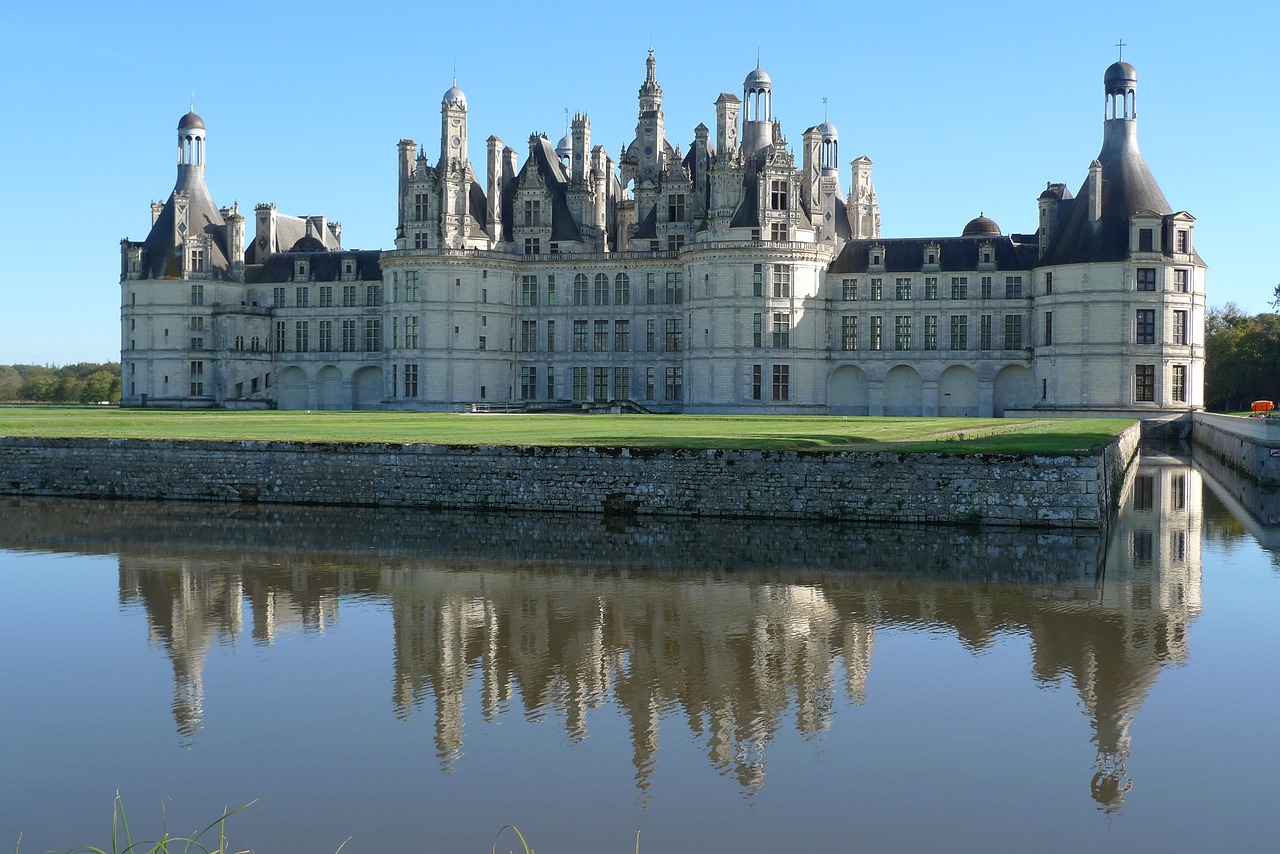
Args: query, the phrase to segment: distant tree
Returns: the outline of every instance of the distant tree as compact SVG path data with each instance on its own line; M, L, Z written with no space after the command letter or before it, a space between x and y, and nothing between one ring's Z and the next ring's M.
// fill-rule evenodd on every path
M1280 315L1267 313L1254 316L1244 315L1233 303L1221 308L1212 308L1206 320L1206 355L1205 400L1207 408L1218 411L1238 411L1247 409L1253 399L1280 399Z
M33 365L0 365L0 402L79 403L119 402L121 385L119 363L97 363L86 362L60 367Z

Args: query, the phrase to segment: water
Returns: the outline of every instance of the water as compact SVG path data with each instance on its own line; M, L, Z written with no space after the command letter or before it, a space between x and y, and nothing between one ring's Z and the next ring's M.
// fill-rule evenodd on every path
M173 832L198 830L226 807L257 801L229 822L231 850L331 852L350 836L345 852L489 851L500 827L515 823L539 853L635 851L696 851L1182 851L1271 849L1280 783L1280 726L1276 726L1280 531L1247 515L1267 499L1181 458L1146 455L1108 542L1095 535L781 524L605 522L593 517L476 516L335 509L286 509L18 500L0 503L0 588L8 605L0 635L0 845L31 852L108 842L113 795L122 793L135 836L159 834L162 809ZM520 849L508 830L498 850Z

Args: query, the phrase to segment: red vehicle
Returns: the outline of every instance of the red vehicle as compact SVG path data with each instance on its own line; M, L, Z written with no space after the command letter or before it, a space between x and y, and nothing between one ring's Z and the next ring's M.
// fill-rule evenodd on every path
M1274 408L1274 403L1269 400L1258 400L1251 403L1251 417L1272 417L1271 413Z

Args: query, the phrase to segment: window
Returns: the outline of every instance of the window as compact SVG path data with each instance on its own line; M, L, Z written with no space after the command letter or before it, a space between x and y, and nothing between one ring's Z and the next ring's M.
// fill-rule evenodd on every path
M614 352L626 352L630 350L630 321L624 319L614 320Z
M521 279L521 305L526 306L538 306L538 284L536 275L523 275Z
M555 275L548 275L547 280L547 305L552 306L556 305L556 290Z
M535 352L537 349L537 321L533 321L523 320L521 324L520 347L520 352Z
M588 280L586 275L580 273L575 275L573 283L573 305L578 306L584 306L589 304L589 299Z
M963 300L968 299L968 282L967 277L952 277L951 282L951 299L956 300Z
M1010 350L1021 349L1023 345L1022 327L1023 317L1020 315L1008 315L1003 318L1004 328L1004 350Z
M194 273L204 272L205 268L204 263L204 250L199 248L193 248L191 251L191 262L190 271Z
M524 218L523 225L526 227L541 227L541 207L540 200L524 200Z
M762 313L753 313L753 336L752 347L757 348L762 347Z
M593 348L595 352L609 351L609 324L608 320L594 320Z
M895 316L895 350L903 351L911 349L911 316Z
M980 297L985 300L993 298L993 281L991 276L983 276L980 280Z
M203 385L204 361L192 361L189 366L190 380L190 393L194 396L204 396Z
M342 320L342 352L354 352L357 350L356 329L356 320Z
M1052 346L1053 340L1052 312L1045 312L1044 317L1044 327L1043 346Z
M1053 291L1053 272L1045 272L1045 291L1046 295L1052 295Z
M656 348L656 320L651 318L646 320L646 351L653 352Z
M310 289L304 286L296 287L295 296L295 302L297 307L301 308L305 308L309 307L309 297Z
M772 269L773 281L772 292L774 298L791 298L791 267L783 265L775 265Z
M365 305L371 307L381 305L382 301L382 290L381 285L375 284L370 284L366 286L366 298Z
M1136 289L1140 291L1156 291L1156 270L1153 268L1138 268L1136 272Z
M789 365L774 365L772 370L773 380L773 401L789 401Z
M869 299L878 301L882 299L882 278L871 278L869 284L870 290Z
M678 401L682 399L683 391L683 368L679 366L674 366L665 368L665 378L664 399L668 401Z
M286 348L287 334L287 325L285 321L277 321L275 324L275 352L284 352Z
M754 400L762 400L762 365L755 363L752 367L751 392L751 398Z
M785 349L789 348L791 320L790 312L774 312L772 318L772 346L776 349Z
M356 286L352 285L343 285L343 307L354 307L357 305L356 296Z
M770 228L770 239L774 241L787 241L789 238L789 230L786 223L771 223Z
M578 352L585 352L588 348L588 328L586 320L573 320L573 351Z
M294 350L301 353L309 351L309 321L295 321L295 345Z
M881 351L883 346L882 337L883 337L882 322L883 318L880 316L872 316L870 319L870 350L877 351Z
M967 350L967 316L963 315L954 315L950 317L950 349L954 351L962 351Z
M1186 377L1187 365L1176 364L1172 366L1172 401L1186 403Z
M924 290L923 295L925 300L937 300L939 295L938 282L938 277L926 277L924 280Z
M682 272L668 272L666 275L666 281L665 300L666 304L680 304L683 300L683 276Z
M1153 252L1153 229L1149 228L1139 228L1138 251L1143 252Z
M645 377L645 399L651 401L655 399L656 371L655 367L647 367Z
M1175 234L1175 252L1186 255L1189 251L1189 232L1184 229L1178 229Z
M419 380L418 365L414 364L406 363L403 368L404 386L404 397L415 398L419 396Z
M686 198L684 193L674 193L668 196L668 221L673 222L683 222L686 217Z
M319 307L329 308L333 306L333 286L320 286L319 291ZM409 283L409 274L406 272L406 294L408 293Z
M857 316L846 315L841 318L841 348L845 351L856 351L858 347L857 324Z
M1136 309L1134 344L1156 344L1155 319L1155 309Z
M629 305L631 301L629 276L625 273L620 273L615 276L614 285L614 303L620 306L625 305Z
M429 248L429 240L427 234L424 232L414 232L414 248L419 250Z
M1174 291L1181 293L1189 293L1189 279L1188 270L1184 269L1175 269L1173 274L1174 276Z
M763 297L763 264L755 264L753 268L753 286L752 295L756 297Z
M428 212L429 198L428 194L422 193L417 193L414 198L414 221L422 221L428 218Z
M367 318L365 324L365 352L376 352L382 350L381 320L378 318Z
M912 283L910 278L897 278L895 285L895 299L900 300L910 300L912 296ZM936 279L932 280L935 284L934 291L934 298L936 298ZM927 286L925 299L929 299Z
M679 352L682 348L682 330L681 323L679 318L667 318L665 324L665 350L668 352Z
M770 210L783 211L788 210L788 181L784 180L772 180L770 183Z
M979 349L984 350L989 350L993 349L992 344L993 315L980 315L980 340Z
M646 303L651 305L656 303L656 297L655 274L651 272L646 274Z
M541 241L537 238L524 238L524 255L529 256L536 256L541 254Z
M204 337L192 337L190 340L190 349L195 350L204 350Z
M574 367L572 370L572 399L577 400L586 400L588 397L589 381L589 372L587 367Z
M555 386L555 371L554 366L547 366L546 393L547 399L552 400L556 399Z
M273 306L278 308L286 306L286 288L282 287L273 287Z
M1135 365L1135 401L1140 402L1155 402L1155 366L1150 364Z
M938 350L938 315L924 315L923 342L923 349L927 351Z
M1022 276L1006 276L1005 289L1005 299L1012 299L1022 298L1023 294L1022 287Z
M852 301L857 300L857 279L842 279L842 299L846 301Z
M607 367L595 367L593 370L593 398L594 402L607 402L609 398L608 383L608 376L609 372Z
M609 276L604 273L599 273L594 277L593 300L593 304L597 306L609 306L610 290Z
M478 337L477 350L483 351L487 349L487 337L483 335Z
M333 320L322 320L318 322L318 349L322 352L332 352L334 348L333 345Z
M196 331L203 332L205 328L205 316L192 316L190 319L190 327L193 332Z
M613 372L614 376L614 399L627 400L631 399L631 369L628 367L615 367Z
M1184 310L1175 310L1173 313L1173 343L1177 345L1185 345L1189 343L1187 325L1187 312Z
M204 306L204 286L201 284L193 284L190 289L191 299L191 305L196 306Z
M547 320L546 325L546 346L547 352L555 352L555 320Z

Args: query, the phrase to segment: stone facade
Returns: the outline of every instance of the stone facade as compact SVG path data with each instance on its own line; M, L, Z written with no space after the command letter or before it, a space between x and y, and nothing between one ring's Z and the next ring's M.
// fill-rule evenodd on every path
M714 130L700 123L685 155L668 140L653 52L638 94L637 134L615 159L592 140L590 118L577 114L558 145L534 133L524 155L490 135L482 171L468 161L468 99L455 84L443 97L438 158L410 138L398 143L395 247L381 252L344 250L340 225L319 217L287 217L270 205L257 205L253 240L238 209L217 208L204 182L204 120L190 112L179 124L178 181L169 202L152 204L152 230L145 242L121 242L123 405L456 410L474 404L539 407L629 400L654 411L989 416L1014 411L1112 411L1157 414L1201 408L1206 266L1194 249L1194 217L1170 208L1137 148L1136 70L1121 61L1106 69L1103 146L1078 194L1052 181L1037 199L1035 230L1010 234L981 214L953 237L885 238L869 157L851 160L847 194L840 186L840 133L825 119L802 132L799 163L773 112L773 80L758 66L743 81L742 97L724 92L715 102Z
M1139 431L1135 425L1103 452L1082 456L1044 456L736 451L681 451L622 448L518 448L288 443L6 438L0 441L0 491L11 495L333 505L351 505L687 516L1099 528L1117 504L1137 450Z

